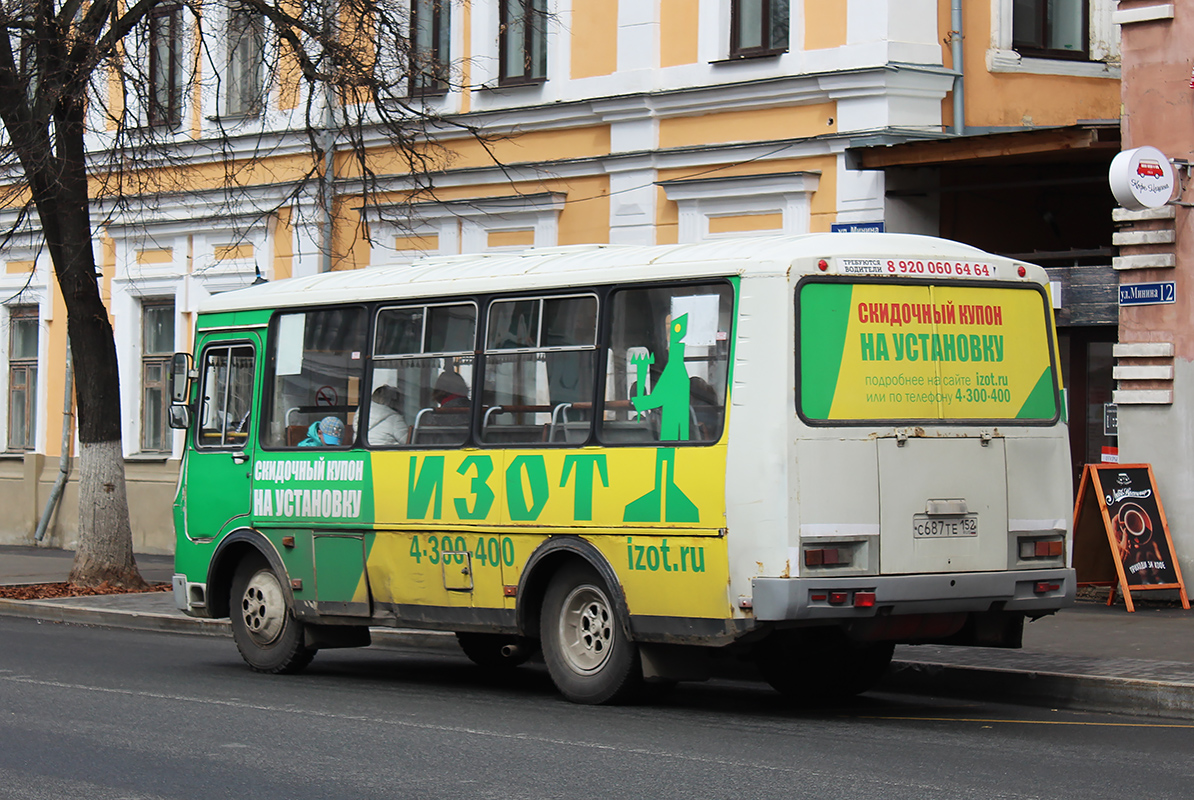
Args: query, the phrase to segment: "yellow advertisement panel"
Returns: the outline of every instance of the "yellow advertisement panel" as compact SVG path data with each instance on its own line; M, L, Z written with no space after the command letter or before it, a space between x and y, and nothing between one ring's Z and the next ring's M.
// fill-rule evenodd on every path
M676 528L713 533L725 526L725 444L707 447L591 448L564 450L464 450L372 453L374 525L395 527L453 525L577 528Z
M874 420L1005 420L1050 421L1058 416L1057 390L1044 295L1034 287L1001 287L966 285L906 285L882 283L813 282L802 285L799 298L800 408L806 419L831 421Z
M378 531L367 556L368 589L375 602L439 607L514 608L514 597L508 595L504 587L517 587L530 554L548 538L544 533L441 531ZM631 614L640 615L721 618L729 617L727 540L724 536L646 535L623 532L590 533L584 537L601 552L617 575ZM358 589L362 600L367 595L364 580Z
M617 575L631 614L712 618L729 617L727 544L725 534L725 443L707 447L613 448L377 452L370 454L375 533L367 554L367 588L376 602L446 607L513 608L510 590L518 585L528 558L550 535L579 534L601 552ZM362 579L358 594L367 592Z

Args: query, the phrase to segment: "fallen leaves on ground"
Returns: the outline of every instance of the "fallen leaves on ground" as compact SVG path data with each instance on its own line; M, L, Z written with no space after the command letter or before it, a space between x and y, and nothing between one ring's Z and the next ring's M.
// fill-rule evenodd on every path
M105 583L97 587L81 587L66 583L51 583L14 586L0 586L0 599L30 600L64 598L69 597L137 593L150 592L163 592L171 590L171 584L167 583L152 584L145 590L131 590Z

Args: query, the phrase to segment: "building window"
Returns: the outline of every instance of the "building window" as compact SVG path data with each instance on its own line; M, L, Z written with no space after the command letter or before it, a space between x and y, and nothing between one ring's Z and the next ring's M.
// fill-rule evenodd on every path
M181 123L182 87L182 7L171 5L154 8L149 14L148 21L149 53L149 72L148 123L155 126L177 126Z
M226 81L226 107L228 115L239 116L250 116L259 113L262 107L262 70L264 55L264 20L260 13L241 5L232 5L229 18Z
M789 0L732 0L730 58L744 58L781 53L788 51L789 21Z
M9 317L9 416L8 449L12 451L27 451L34 449L36 429L39 317L37 307L13 307Z
M450 0L412 0L411 11L409 92L413 96L442 94L448 91L450 42Z
M143 307L141 445L141 452L170 452L172 448L172 438L167 422L167 408L169 404L168 378L171 358L174 347L174 303L146 303Z
M511 85L539 83L546 80L547 63L546 30L547 19L546 0L500 0L500 37L499 56L500 64L499 85Z
M1089 17L1088 0L1014 0L1012 14L1013 48L1022 55L1052 58L1087 60L1088 56L1088 23Z

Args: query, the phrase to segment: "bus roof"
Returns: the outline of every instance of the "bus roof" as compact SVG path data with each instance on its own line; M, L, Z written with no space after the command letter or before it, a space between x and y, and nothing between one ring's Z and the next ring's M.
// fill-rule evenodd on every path
M206 313L354 302L561 288L589 285L700 277L784 275L796 260L827 257L950 259L1007 263L1012 261L961 243L929 236L887 233L817 233L813 234L730 238L678 245L578 245L503 252L422 257L407 265L337 271L270 282L212 296L200 303L199 312ZM1034 267L1027 279L1044 280L1044 271Z

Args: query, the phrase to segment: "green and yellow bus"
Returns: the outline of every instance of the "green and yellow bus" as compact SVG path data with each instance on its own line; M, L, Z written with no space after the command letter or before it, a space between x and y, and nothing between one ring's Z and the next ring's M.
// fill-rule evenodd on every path
M584 704L626 700L655 685L706 677L720 659L749 659L783 693L852 693L868 689L887 667L896 642L1018 647L1025 618L1049 614L1072 602L1076 582L1069 566L1070 466L1051 309L1043 269L946 240L899 234L812 234L659 246L583 246L423 259L408 266L336 272L264 284L211 297L199 308L194 355L176 354L171 423L187 432L176 502L176 605L191 616L230 617L236 643L248 666L263 672L296 672L321 648L367 645L371 626L454 631L465 653L482 668L509 669L540 649L554 683L567 698Z

